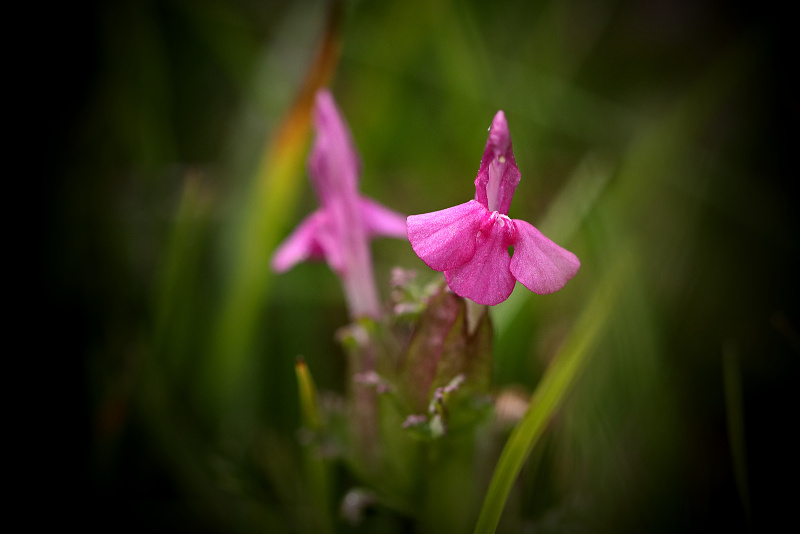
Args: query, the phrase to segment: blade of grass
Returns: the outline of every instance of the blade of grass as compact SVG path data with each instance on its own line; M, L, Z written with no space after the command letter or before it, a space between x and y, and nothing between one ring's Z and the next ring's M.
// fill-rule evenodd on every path
M317 392L316 387L306 364L302 358L298 358L295 368L298 385L298 390L302 416L304 425L312 431L316 431L320 430L321 423L319 413Z
M565 345L554 358L536 389L527 412L519 424L512 433L500 457L488 490L475 530L475 534L489 534L495 531L510 491L527 457L540 438L545 428L586 362L613 312L617 298L627 277L635 268L634 257L629 253L621 252L617 257L616 263L607 273L578 320Z
M298 196L307 143L310 132L310 120L315 92L327 84L336 69L341 49L342 1L332 1L326 29L318 52L296 101L278 131L265 148L255 178L239 231L237 251L233 259L228 286L221 308L209 365L209 389L218 395L220 402L229 397L237 388L246 368L257 329L258 318L271 277L269 264L271 255L280 240L279 231L284 227Z
M748 521L750 521L750 512L747 477L744 418L744 413L742 399L741 372L738 352L732 344L727 344L723 349L722 366L727 422L730 446L737 489Z
M197 430L187 423L188 417L172 417L185 408L175 384L187 371L186 362L190 360L192 332L199 320L197 313L197 287L201 278L200 260L208 230L210 215L214 199L210 191L204 186L200 175L190 171L186 177L170 234L164 252L164 260L159 269L154 302L154 324L149 357L142 359L141 379L138 384L135 400L159 452L174 470L173 474L182 486L193 490L211 500L214 492L213 485L195 457L199 449Z
M316 387L308 367L302 358L298 358L295 367L302 418L304 427L311 431L313 441L304 448L304 458L305 480L309 487L314 504L312 508L319 517L319 527L322 532L332 532L332 527L329 506L329 479L328 466L320 453L319 445L317 441L322 427L322 422L319 411L319 405Z
M198 275L199 260L201 256L203 241L207 236L207 227L213 199L202 183L202 177L191 171L186 178L169 240L165 250L164 261L159 272L158 285L154 306L155 310L153 345L153 353L179 360L181 349L188 345L187 340L191 335L192 306Z

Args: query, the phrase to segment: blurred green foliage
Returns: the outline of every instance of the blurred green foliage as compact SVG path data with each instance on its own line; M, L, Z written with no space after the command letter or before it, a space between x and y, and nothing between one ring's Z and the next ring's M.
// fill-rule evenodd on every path
M796 463L789 416L800 348L795 280L798 264L797 188L781 152L788 143L778 126L798 113L780 84L785 68L770 6L752 14L727 3L605 0L344 2L341 58L331 86L363 157L363 193L403 213L424 213L470 199L491 116L500 108L506 112L522 177L510 216L530 221L581 259L582 269L563 291L538 297L518 287L510 300L492 310L495 328L493 390L514 386L531 393L605 278L622 262L626 276L596 320L602 325L577 383L536 445L512 491L499 527L503 532L667 532L711 529L766 530L791 508L776 476ZM319 497L306 484L295 361L302 354L321 394L345 391L345 356L334 335L348 320L337 280L325 264L304 264L277 278L264 269L270 250L315 204L300 160L280 171L278 187L289 188L277 207L255 199L260 167L299 93L322 40L330 4L321 0L287 2L150 0L99 3L79 12L83 62L71 67L80 78L59 143L48 200L46 285L63 320L59 325L86 388L78 414L89 429L81 441L86 497L74 510L85 524L106 530L319 532L404 532L414 527L410 519L377 504L359 527L338 518L339 499L359 481L339 465L324 475L332 490L328 510L316 511L308 503ZM483 477L476 483L457 470L464 458L445 461L430 483L483 492L500 452L487 445L470 460ZM379 288L388 297L389 269L396 264L434 278L404 241L382 240L373 245ZM249 275L259 282L239 289L253 302L221 337L219 325L236 280ZM270 238L242 246L251 216ZM302 159L309 138L300 136L293 145Z

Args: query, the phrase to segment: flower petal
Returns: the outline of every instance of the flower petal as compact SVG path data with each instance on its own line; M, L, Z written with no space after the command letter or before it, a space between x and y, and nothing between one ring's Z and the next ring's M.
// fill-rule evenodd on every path
M325 89L317 92L313 114L316 136L309 157L309 173L320 203L325 206L330 199L347 195L355 195L361 170L361 161L355 147L351 133L330 92Z
M476 192L476 199L491 211L497 211L502 214L507 215L516 188L520 180L521 176L514 157L508 125L503 111L498 111L493 120L478 174L475 180Z
M413 250L428 266L437 271L444 271L463 264L471 259L475 251L477 234L484 215L487 211L480 202L472 201L439 211L418 215L412 215L407 218L407 234Z
M361 196L359 200L359 206L365 231L368 237L381 236L398 237L402 238L407 236L407 232L406 217L365 196Z
M319 236L325 233L323 229L326 218L323 210L317 210L303 220L279 246L273 255L271 265L273 270L280 273L288 270L296 264L309 259L321 259L325 257L325 250Z
M539 230L527 222L519 220L514 220L517 231L517 241L514 245L514 252L510 265L511 272L517 279L530 290L538 294L547 294L560 290L578 271L580 267L580 262L574 254L561 247L542 234Z
M449 286L458 295L469 298L479 304L488 305L495 305L507 299L514 289L515 279L509 269L511 258L508 252L509 241L508 237L510 221L506 218L497 217L493 224L480 233L477 239L477 245L473 256L470 261L458 267L446 271L445 276Z

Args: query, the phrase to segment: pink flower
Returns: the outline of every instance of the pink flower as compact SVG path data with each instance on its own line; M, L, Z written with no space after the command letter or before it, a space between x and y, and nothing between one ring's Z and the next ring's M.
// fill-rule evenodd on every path
M510 219L507 215L514 192L520 180L520 174L514 158L507 122L503 111L498 111L493 120L478 174L475 180L476 192L474 200L440 211L407 217L407 235L414 251L432 269L444 272L448 284L455 293L483 305L495 305L508 299L518 281L535 293L546 294L560 290L581 268L578 258L546 237L532 225L522 220ZM510 246L514 247L513 257L509 253Z
M329 265L342 280L351 316L355 318L364 316L376 318L381 314L367 239L380 235L403 237L407 234L403 216L358 193L358 183L361 171L361 162L356 150L349 130L328 90L320 90L316 96L313 118L316 136L308 161L311 181L321 207L302 221L276 251L272 259L272 268L277 272L284 272L299 262L311 259L326 259Z

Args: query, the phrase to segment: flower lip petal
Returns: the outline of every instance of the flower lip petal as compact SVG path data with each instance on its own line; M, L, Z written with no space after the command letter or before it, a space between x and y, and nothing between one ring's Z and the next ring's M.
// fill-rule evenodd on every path
M475 252L476 236L484 216L487 212L486 207L474 200L439 211L418 215L412 215L407 218L407 235L414 251L428 266L437 271L444 271L461 265L470 260Z
M271 265L274 271L280 273L287 271L296 264L309 259L323 259L325 251L320 241L320 232L325 223L325 216L323 210L317 210L303 220L281 244L275 252L272 258Z
M407 237L407 231L406 216L400 214L365 196L361 196L359 200L359 207L362 217L363 224L368 237L379 236L386 236L402 238Z
M567 282L575 276L580 267L580 262L576 255L553 242L532 225L524 221L514 220L517 231L517 239L514 245L514 252L510 265L510 269L515 278L533 292L539 294L548 294L559 290L564 287Z
M475 180L476 194L475 199L480 202L491 211L496 211L507 216L516 187L520 181L521 176L514 157L508 123L502 110L495 115L491 126L478 174Z
M460 296L469 298L479 304L486 305L496 305L506 300L513 291L515 284L515 279L509 268L510 258L508 251L508 244L509 226L513 223L505 217L492 217L493 224L484 229L477 238L477 245L473 257L466 263L458 267L445 271L445 277L451 289Z

